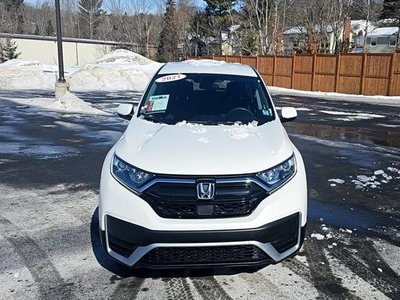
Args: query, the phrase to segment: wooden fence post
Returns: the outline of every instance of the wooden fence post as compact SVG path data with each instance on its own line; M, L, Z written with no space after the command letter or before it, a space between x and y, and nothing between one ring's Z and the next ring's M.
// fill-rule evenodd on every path
M275 86L276 70L276 55L274 55L273 60L273 66L272 81L272 86Z
M366 70L367 58L367 54L365 53L363 53L362 62L362 72L361 77L360 90L360 94L363 95L365 94L365 86Z
M314 91L315 85L315 71L316 67L315 69L316 61L316 54L313 54L312 72L311 79L311 91Z
M392 88L394 72L394 68L396 60L395 59L397 54L396 51L394 51L391 57L390 64L389 78L388 83L387 96L391 96L392 94Z
M242 55L240 55L240 63L242 63Z
M259 65L259 57L257 54L256 59L256 69L260 74Z
M337 59L335 75L335 81L334 92L338 92L339 88L338 90L340 75L340 69L341 65L340 67L341 59L341 54L339 54L341 53L337 54Z
M292 66L291 81L291 89L293 89L294 76L295 72L295 61L296 55L295 53L292 57Z

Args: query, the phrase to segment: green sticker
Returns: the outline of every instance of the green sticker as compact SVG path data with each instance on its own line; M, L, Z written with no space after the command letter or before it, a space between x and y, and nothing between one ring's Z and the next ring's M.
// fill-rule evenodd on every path
M150 108L149 112L150 111L165 111L167 108L169 99L169 95L158 95L154 96L150 96L149 102Z

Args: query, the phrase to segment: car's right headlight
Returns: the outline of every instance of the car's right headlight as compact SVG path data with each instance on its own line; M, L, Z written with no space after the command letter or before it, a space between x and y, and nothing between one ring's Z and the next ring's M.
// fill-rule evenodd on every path
M268 190L272 191L277 189L293 177L296 171L296 161L294 153L290 158L284 161L278 165L274 167L258 173L257 176L259 178L268 186Z
M112 160L112 173L117 180L124 185L133 190L139 192L140 188L152 178L155 176L150 173L137 168L129 164L114 154Z

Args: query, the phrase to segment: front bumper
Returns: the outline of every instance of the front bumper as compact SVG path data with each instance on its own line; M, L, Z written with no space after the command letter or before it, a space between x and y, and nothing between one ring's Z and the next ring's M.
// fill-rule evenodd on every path
M109 215L105 219L105 230L100 230L101 239L104 248L111 257L121 263L130 267L163 268L219 266L245 266L264 265L270 263L276 263L294 254L300 249L304 239L305 227L301 225L301 213L296 213L256 228L225 230L183 231L167 231L153 230L127 222Z

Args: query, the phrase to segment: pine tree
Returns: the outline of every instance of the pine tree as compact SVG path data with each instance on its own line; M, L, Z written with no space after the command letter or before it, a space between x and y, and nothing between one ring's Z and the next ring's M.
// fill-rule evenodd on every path
M383 7L380 19L393 19L395 22L392 23L399 23L400 19L400 0L384 0L383 5Z
M388 25L396 26L398 27L398 31L396 39L396 46L397 50L400 50L400 0L384 0L382 13L381 14L381 19L390 19L393 21Z
M103 4L103 0L79 0L78 4L80 20L81 24L81 28L84 32L83 36L88 38L93 39L97 27L100 22L102 17L105 13L101 8Z
M17 44L13 41L10 39L6 39L5 45L0 45L0 62L4 62L9 60L18 58L18 56L22 53L17 52Z
M210 20L210 23L215 24L216 28L218 31L220 47L220 51L222 52L222 35L223 31L228 29L230 22L229 14L232 10L237 0L205 0L207 5L205 11L207 16Z
M174 61L178 59L178 42L176 24L175 19L175 15L176 9L174 0L167 0L166 5L166 11L164 15L164 24L160 36L160 40L158 48L158 60L162 62Z

